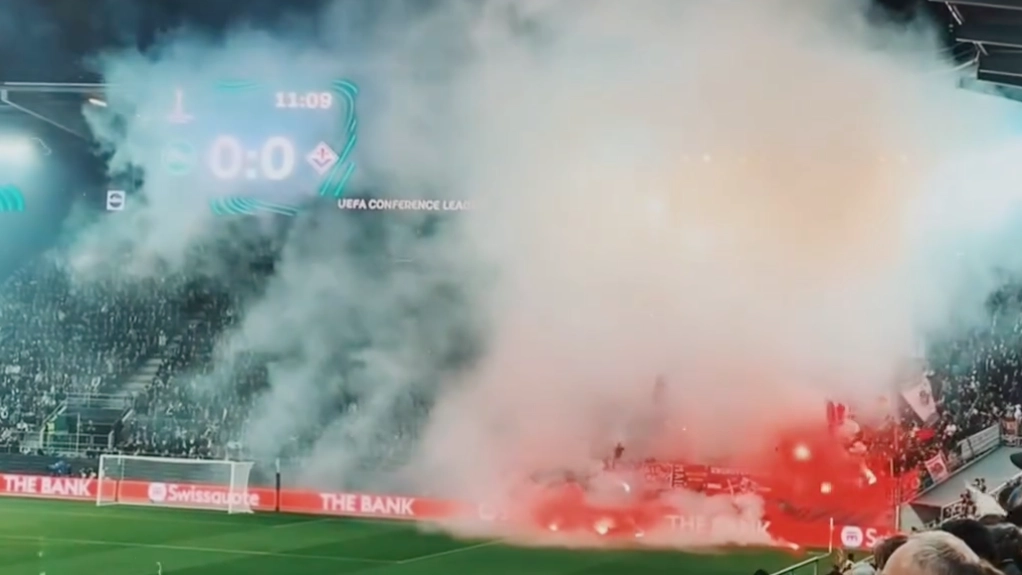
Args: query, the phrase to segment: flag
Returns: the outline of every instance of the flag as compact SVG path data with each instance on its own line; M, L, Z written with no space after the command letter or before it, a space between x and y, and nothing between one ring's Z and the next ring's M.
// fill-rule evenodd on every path
M976 510L977 516L982 517L988 515L994 515L1003 517L1007 514L1004 509L997 500L992 495L982 492L974 486L966 483L966 488L976 505Z
M937 483L947 478L950 474L948 468L944 459L943 454L938 453L938 454L925 461L925 466L928 472L935 483Z
M937 418L937 408L935 400L933 396L931 383L927 377L921 374L916 382L911 386L901 391L902 396L913 411L926 425L932 424Z
M827 418L828 424L835 429L841 426L845 422L848 415L848 410L847 405L831 401L828 400L826 404Z

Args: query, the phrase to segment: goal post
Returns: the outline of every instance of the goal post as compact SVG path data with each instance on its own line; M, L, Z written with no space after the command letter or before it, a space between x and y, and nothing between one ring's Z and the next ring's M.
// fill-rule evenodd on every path
M97 481L96 498L97 505L128 505L224 511L231 513L252 513L259 496L249 491L249 477L254 463L223 460L200 460L124 455L104 455L100 457Z

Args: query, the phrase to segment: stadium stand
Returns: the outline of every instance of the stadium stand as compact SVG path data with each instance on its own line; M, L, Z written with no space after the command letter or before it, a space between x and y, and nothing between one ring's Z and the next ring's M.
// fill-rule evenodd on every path
M211 373L217 340L234 322L245 299L232 292L253 293L258 291L266 273L248 270L236 275L231 286L185 280L179 277L117 284L97 282L76 285L52 258L42 258L9 277L0 290L0 391L5 399L0 414L0 445L3 449L24 451L42 447L30 438L70 399L122 394L124 380L146 361L158 361L156 374L120 397L133 412L128 425L100 450L118 449L135 454L196 457L222 456L243 425L252 395L266 385L266 369L256 358L248 358L232 386L218 386L216 396L199 390L195 382ZM953 447L963 439L1015 413L1022 396L1013 385L1020 365L1008 342L1022 327L1019 314L1011 325L1001 311L1010 301L1002 295L989 329L971 331L967 337L944 343L930 359L933 389L939 408L939 419L926 425L904 406L897 426L864 438L872 452L898 454L897 468L925 470L924 462L938 453L946 454L951 472L963 463Z
M29 450L38 446L27 438L70 400L99 396L108 393L174 333L178 311L167 296L169 280L146 280L128 285L94 283L76 286L53 260L41 259L18 271L4 283L0 296L0 389L4 401L0 410L0 434L5 450Z
M171 276L121 284L95 282L79 285L51 258L43 258L18 271L0 286L0 450L19 455L24 466L40 454L76 463L57 467L47 458L47 473L91 474L93 458L102 452L200 459L230 457L244 450L239 440L254 398L267 386L268 376L265 358L249 355L237 356L229 385L203 386L204 378L217 376L218 344L241 315L249 295L262 290L268 270L244 268L229 282ZM1017 383L1022 363L1014 345L1022 324L1016 300L1000 294L993 301L990 325L933 347L927 358L937 417L924 422L905 404L883 429L863 430L861 438L871 453L894 457L893 466L901 473L918 472L920 485L902 496L906 501L942 482L986 453L962 452L961 443L991 426L1012 427L1008 439L1018 443L1022 393ZM976 517L979 513L971 492L959 490L963 497L947 506L923 528L937 527L944 521ZM1017 480L989 489L981 476L974 485L978 493L988 492L1005 503ZM380 464L395 453L392 438L381 438ZM947 468L938 474L927 463L939 454ZM357 410L356 400L340 397L337 409ZM426 409L426 402L411 401L409 414ZM153 371L139 370L142 365L154 365Z

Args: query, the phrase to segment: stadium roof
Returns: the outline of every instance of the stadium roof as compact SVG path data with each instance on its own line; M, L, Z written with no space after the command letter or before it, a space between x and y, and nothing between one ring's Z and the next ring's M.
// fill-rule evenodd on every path
M101 104L104 97L102 84L64 84L0 82L0 117L4 126L13 126L23 123L27 125L42 123L54 130L83 139L88 139L88 130L82 114L82 107L91 100Z
M941 0L954 18L953 34L956 41L975 45L977 52L977 79L983 81L1014 89L1013 92L1022 93L1022 26L1022 0Z

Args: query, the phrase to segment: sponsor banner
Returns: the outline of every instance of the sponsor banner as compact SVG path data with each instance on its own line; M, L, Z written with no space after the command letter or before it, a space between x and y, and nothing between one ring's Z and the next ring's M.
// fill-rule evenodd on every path
M243 493L233 492L225 486L211 486L177 483L104 480L97 488L102 490L105 501L144 506L192 508L215 510L227 510L233 508L250 508L256 511L274 511L276 500L275 490L264 488L251 488Z
M50 499L83 500L96 500L96 479L69 477L31 476L4 474L0 476L0 495L31 497Z
M877 542L894 534L895 530L882 527L851 525L831 525L829 520L815 521L798 521L781 517L770 520L740 519L726 516L714 517L686 516L682 514L666 514L665 525L670 531L680 533L680 541L691 542L694 535L704 535L708 540L746 542L760 539L768 544L790 547L791 543L803 548L827 548L833 545L852 550L861 549L870 551Z
M888 530L880 528L868 527L853 525L835 526L836 536L835 546L849 550L864 550L869 551L873 549L876 544L883 540L896 534L893 530Z
M0 479L0 496L27 497L81 501L97 501L99 493L107 502L156 507L225 510L232 504L243 507L245 503L256 512L274 512L277 508L277 492L270 488L249 488L245 493L233 493L225 486L162 482L97 480L90 478L1 474ZM688 515L669 506L661 507L659 524L669 533L676 532L690 542L692 533L703 533L717 541L733 537L735 541L747 541L761 534L765 545L770 542L820 548L839 543L844 547L868 549L878 540L891 534L893 529L880 525L832 525L827 517L797 517L780 514L761 520ZM504 521L515 516L510 510L488 505L473 505L445 500L391 495L300 490L281 490L278 509L282 512L317 515L427 521L467 518L485 521Z
M950 476L950 472L942 454L938 452L938 454L925 461L925 466L927 471L933 480L938 483Z
M963 461L968 461L993 449L1000 444L1001 434L1000 424L994 424L985 429L970 436L959 443L958 449Z
M931 383L925 374L920 374L912 385L902 390L901 395L919 418L927 425L934 421L937 417L937 407L933 395Z
M674 488L675 466L670 463L652 461L643 463L642 470L644 480L650 488L666 490Z
M293 491L281 491L280 508L281 512L300 513L308 513L349 517L360 516L376 518L433 520L453 517L463 512L474 513L470 507L449 501L421 498L372 494Z

